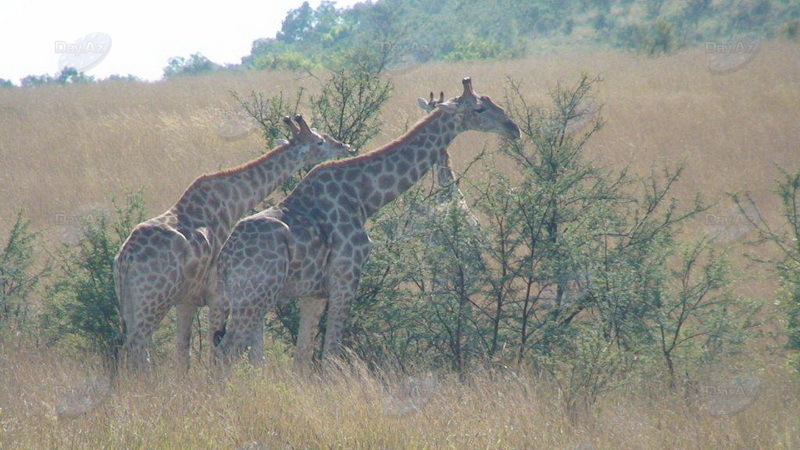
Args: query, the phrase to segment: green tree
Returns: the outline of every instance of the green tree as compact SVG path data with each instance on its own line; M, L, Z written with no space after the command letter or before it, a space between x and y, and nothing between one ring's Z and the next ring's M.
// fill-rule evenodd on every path
M65 67L56 75L55 79L55 83L62 85L71 84L86 84L94 82L94 77L85 74L72 67Z
M768 259L752 257L755 261L769 265L777 275L780 282L780 289L778 293L781 308L786 316L785 328L788 336L789 363L796 371L800 371L800 170L794 173L783 171L782 179L778 181L776 193L781 202L783 226L777 229L762 216L753 199L749 194L736 194L732 196L741 213L758 232L758 238L751 244L756 245L768 244L778 249L778 257Z
M8 331L26 331L30 316L31 304L31 296L42 279L47 273L47 268L35 270L35 245L39 237L38 233L31 231L30 226L30 221L25 219L20 211L0 252L0 336Z
M356 68L356 70L340 69L334 71L322 87L321 93L311 99L315 122L337 139L350 145L359 150L378 133L382 124L377 113L389 98L392 87L391 82L382 78L379 73Z
M205 74L221 69L221 66L211 61L200 53L196 53L191 55L188 59L184 57L173 57L168 59L168 65L163 70L163 74L164 78L170 78L180 76Z
M295 9L291 10L283 21L281 29L276 36L277 40L284 42L298 42L304 40L305 36L314 28L314 11L306 0L301 6Z
M21 79L21 86L25 88L39 87L52 84L55 82L53 77L47 74L36 76L38 75L29 75Z
M679 168L637 179L624 170L617 172L597 167L583 157L592 136L603 128L602 107L591 94L597 81L583 75L573 86L560 85L551 92L551 105L543 109L529 103L520 84L512 81L507 95L509 112L522 129L522 139L506 143L476 164L484 172L469 191L481 227L471 227L455 207L437 211L429 222L418 223L436 208L437 191L422 182L382 210L369 229L376 243L354 311L359 317L347 343L368 361L401 367L451 367L463 375L473 368L489 362L529 368L561 387L566 405L575 414L591 405L599 394L636 373L649 372L657 363L664 380L673 381L675 374L732 354L745 339L753 308L726 291L732 277L725 260L705 243L683 247L677 238L682 224L708 208L699 199L682 206L669 196L683 171ZM492 166L491 161L509 157L520 173L510 175Z
M130 74L126 75L113 74L104 79L100 80L102 82L142 82L142 79L134 75Z
M758 308L753 304L743 299L734 297L727 287L731 280L729 260L724 256L718 256L711 245L713 241L702 239L692 244L686 245L680 253L680 265L671 272L671 286L657 291L652 307L652 322L657 326L656 339L668 371L668 381L671 388L676 388L677 377L676 358L683 356L695 357L699 355L708 361L727 353L733 353L754 323L751 319Z

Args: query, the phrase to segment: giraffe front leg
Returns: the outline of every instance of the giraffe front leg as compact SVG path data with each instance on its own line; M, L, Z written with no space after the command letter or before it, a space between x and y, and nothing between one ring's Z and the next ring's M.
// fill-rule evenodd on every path
M190 361L191 329L193 320L198 308L195 304L187 303L181 303L176 305L177 313L177 318L178 332L176 335L176 352L175 359L178 369L184 373L188 372Z
M293 364L295 369L301 371L309 367L311 363L314 350L314 339L319 323L328 299L317 297L308 297L299 299L300 317L300 321L296 346Z
M326 360L340 356L341 352L341 343L349 316L352 302L356 297L360 279L360 272L361 268L360 265L338 273L338 276L329 280L330 297L329 298L328 313L323 351L323 359Z
M340 356L341 350L341 343L350 311L351 305L356 296L359 287L362 268L369 256L371 247L369 236L363 228L357 227L353 232L339 241L333 246L328 267L328 291L329 295L327 323L323 351L323 360Z
M128 369L134 372L138 372L144 369L149 370L151 367L151 362L149 352L147 346L147 338L137 332L135 333L131 333L126 339L124 346Z

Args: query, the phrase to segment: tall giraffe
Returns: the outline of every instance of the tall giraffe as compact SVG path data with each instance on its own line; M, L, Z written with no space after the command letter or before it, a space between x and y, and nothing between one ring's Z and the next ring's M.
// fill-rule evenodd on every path
M220 253L217 276L217 288L212 305L211 318L217 357L229 362L255 343L266 311L281 299L299 297L301 318L295 362L304 365L311 360L313 334L327 302L328 316L323 352L325 359L338 354L347 316L359 285L362 267L370 252L370 240L364 227L367 219L410 187L438 162L446 148L459 133L469 130L493 132L516 140L520 135L519 127L489 97L476 95L469 79L463 79L463 92L460 97L436 104L436 109L399 139L373 152L347 160L322 164L311 171L285 200L277 206L241 220L235 227Z
M439 188L437 198L437 208L426 212L430 215L443 212L442 209L455 205L470 225L477 228L478 224L477 218L471 212L463 194L458 187L455 173L450 164L450 156L445 147L441 152L439 160L434 166L434 178ZM440 92L439 99L435 101L433 92L431 92L430 97L428 101L422 98L418 98L418 103L421 108L428 112L436 110L436 105L444 102L444 93Z
M454 171L450 165L450 155L446 150L441 152L440 160L433 168L434 177L437 187L435 203L427 202L420 202L414 205L411 211L415 219L411 229L412 234L421 234L424 238L428 249L449 250L452 245L446 237L446 232L442 230L443 219L450 218L455 214L455 219L468 228L467 233L472 234L480 228L479 222L469 207L463 194L458 186L458 181ZM429 292L436 295L466 282L474 276L471 270L466 270L460 273L454 273L450 270L435 270L432 274L428 288ZM462 269L471 269L482 265L482 257L476 246L471 243L458 250L464 260L458 263L467 265ZM423 98L418 98L418 104L423 110L430 112L436 110L436 104L444 102L444 93L440 92L438 100L435 99L432 91L427 102ZM460 253L465 249L468 253Z
M350 153L349 147L330 137L310 129L302 116L297 115L293 121L285 116L284 123L291 131L292 139L260 157L239 167L200 176L189 186L175 205L166 212L135 227L115 257L114 268L117 295L120 307L129 367L136 369L149 362L147 346L153 332L171 307L177 306L178 328L176 358L183 368L188 368L192 318L199 307L205 304L217 256L234 223L300 168Z

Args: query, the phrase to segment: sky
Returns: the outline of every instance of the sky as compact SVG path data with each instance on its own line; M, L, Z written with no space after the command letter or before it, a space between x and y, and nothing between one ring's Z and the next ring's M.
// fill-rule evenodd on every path
M60 62L87 66L85 73L102 79L112 74L126 75L132 74L146 80L159 80L170 57L187 56L199 52L217 64L240 63L242 57L248 55L255 39L275 36L287 12L302 5L303 0L229 0L214 2L191 0L138 0L119 2L112 0L80 0L76 2L47 0L0 0L0 41L3 49L0 61L0 77L19 85L20 79L28 75L56 74L61 69ZM347 7L364 0L337 0L336 7ZM321 0L308 0L315 9Z

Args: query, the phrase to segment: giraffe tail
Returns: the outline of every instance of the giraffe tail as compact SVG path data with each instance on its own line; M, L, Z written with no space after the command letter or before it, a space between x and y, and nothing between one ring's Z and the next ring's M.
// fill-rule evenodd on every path
M221 343L224 337L226 332L225 328L219 330L215 330L213 333L213 346L218 347Z
M120 331L123 342L128 332L127 328L130 324L130 320L126 320L128 314L131 308L130 284L128 281L128 272L130 265L126 259L124 253L124 247L114 259L114 271L115 291L117 299L117 309L120 325Z
M212 289L212 295L209 302L210 311L209 312L210 327L212 334L212 346L219 347L226 333L226 326L229 313L227 306L227 297L225 294L225 285L227 282L227 249L224 245L217 257L215 265L216 275Z

